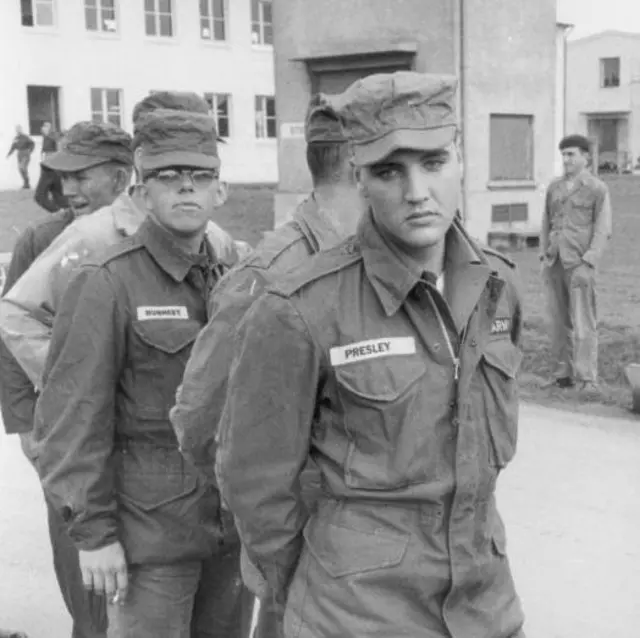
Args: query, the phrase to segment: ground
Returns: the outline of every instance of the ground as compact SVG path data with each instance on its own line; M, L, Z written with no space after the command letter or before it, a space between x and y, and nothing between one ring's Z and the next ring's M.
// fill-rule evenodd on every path
M505 470L498 484L498 504L507 528L508 550L516 584L527 616L527 638L636 638L640 633L640 583L640 546L637 541L640 524L640 463L640 432L635 421L613 420L525 404L521 416L519 449L515 461ZM21 453L18 438L0 435L0 628L23 628L31 638L68 637L70 624L56 587L46 529L46 515L36 475Z
M522 396L536 402L576 409L592 409L595 403L627 409L632 397L622 370L630 362L640 362L640 289L636 279L640 270L640 253L636 244L640 235L640 178L632 176L608 177L614 214L613 238L605 254L598 278L598 293L600 348L599 376L602 382L600 395L593 400L579 396L574 392L541 389L550 374L552 357L543 290L541 285L537 248L510 254L518 264L523 285L525 304L524 359L521 377ZM235 237L255 245L265 231L273 226L273 187L236 187L232 186L228 203L216 212L216 220ZM28 224L47 215L33 201L31 192L18 191L0 193L0 252L11 250L17 236Z

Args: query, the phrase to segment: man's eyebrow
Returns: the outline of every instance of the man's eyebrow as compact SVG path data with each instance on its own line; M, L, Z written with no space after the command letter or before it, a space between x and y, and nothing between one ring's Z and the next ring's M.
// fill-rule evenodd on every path
M448 159L451 155L451 151L445 148L443 149L436 149L420 152L420 160L431 159ZM402 162L391 159L389 160L384 160L371 166L372 169L393 168L401 167L404 165Z

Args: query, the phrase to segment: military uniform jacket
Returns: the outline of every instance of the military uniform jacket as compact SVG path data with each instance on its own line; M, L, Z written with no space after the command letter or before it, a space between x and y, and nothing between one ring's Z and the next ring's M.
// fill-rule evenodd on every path
M215 455L215 438L226 395L226 383L232 361L234 339L238 325L248 308L264 291L265 286L285 274L320 250L336 245L340 238L328 217L320 208L312 195L298 207L291 221L266 235L254 252L223 278L211 300L210 320L198 337L185 371L184 379L177 392L176 405L171 412L171 418L183 453L198 465L212 481Z
M577 266L585 262L594 268L598 265L612 231L612 214L609 194L607 185L586 170L577 176L571 189L564 178L558 178L551 183L547 191L540 238L542 253L552 261L559 258L564 266L568 268Z
M13 355L29 377L34 386L39 387L48 350L53 320L61 299L77 267L85 261L97 259L103 251L135 233L146 217L142 204L137 199L135 189L131 189L133 197L124 193L111 205L91 214L80 217L60 234L47 250L43 252L29 269L0 301L0 335ZM225 267L233 265L249 252L249 246L243 242L234 242L230 236L217 225L210 222L207 229L207 235L218 259Z
M447 236L444 297L433 284L410 267L383 240L369 215L365 217L356 238L315 257L307 267L271 289L249 309L239 329L220 437L216 469L222 496L233 512L247 553L286 607L284 622L286 638L349 635L385 637L414 636L469 638L510 638L520 635L523 618L505 554L505 532L493 498L497 476L514 456L517 436L517 372L521 358L518 342L522 318L513 267L495 254L478 249L456 222ZM302 505L299 476L309 454L321 469L323 496L310 517Z
M188 256L175 247L169 233L148 218L134 237L122 241L100 265L82 265L65 294L55 321L42 392L37 404L34 433L38 446L38 468L47 497L69 523L69 534L79 548L87 551L121 540L130 564L166 563L205 558L217 547L221 534L217 492L202 485L195 469L182 458L169 419L169 411L195 338L206 321L207 295L222 270L207 241L207 255Z

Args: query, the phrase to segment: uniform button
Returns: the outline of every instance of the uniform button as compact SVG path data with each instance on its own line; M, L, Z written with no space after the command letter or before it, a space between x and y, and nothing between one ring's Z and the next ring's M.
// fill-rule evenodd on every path
M454 429L458 429L459 425L459 419L458 417L454 417L452 420L452 426Z
M475 348L477 346L477 342L475 338L473 338L470 343L473 348Z
M438 352L440 349L440 343L436 342L432 345L434 352Z

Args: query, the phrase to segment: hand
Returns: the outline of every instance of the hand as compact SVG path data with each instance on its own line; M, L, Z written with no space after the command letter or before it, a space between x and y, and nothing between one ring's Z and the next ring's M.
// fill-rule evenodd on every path
M80 567L85 589L92 591L97 594L107 596L110 602L122 604L126 596L128 585L127 565L124 550L121 543L117 542L97 550L79 552Z
M591 282L593 275L593 269L590 265L583 263L574 269L571 275L571 285L575 287L584 287L588 286Z

